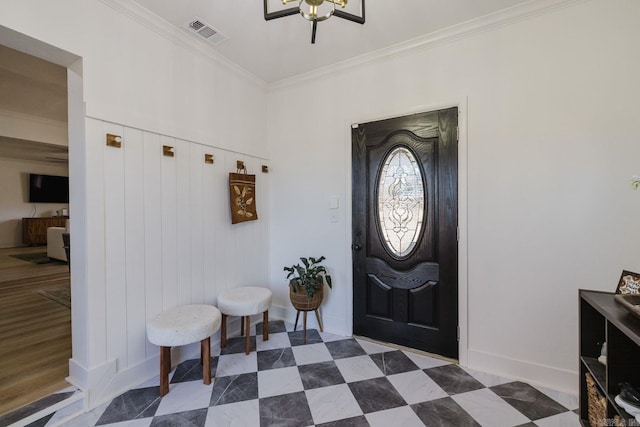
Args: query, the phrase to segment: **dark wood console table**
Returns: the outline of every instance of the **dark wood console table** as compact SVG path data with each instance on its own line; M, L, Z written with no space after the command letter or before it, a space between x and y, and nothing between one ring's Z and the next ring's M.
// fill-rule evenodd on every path
M29 245L46 245L47 241L47 228L52 227L65 227L65 224L68 217L44 217L40 218L22 218L22 239L24 244Z

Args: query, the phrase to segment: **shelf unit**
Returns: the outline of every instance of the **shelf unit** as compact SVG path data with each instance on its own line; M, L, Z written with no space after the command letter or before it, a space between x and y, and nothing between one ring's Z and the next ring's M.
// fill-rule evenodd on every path
M613 293L579 290L580 354L579 402L580 408L580 420L583 426L589 426L588 415L587 389L585 375L588 371L592 375L600 394L607 400L607 418L613 425L613 419L616 415L620 416L627 426L632 425L637 425L637 421L616 404L614 399L620 390L618 384L622 382L628 382L633 385L640 385L640 370L637 366L640 362L640 319L635 317L619 303L615 302ZM607 342L607 366L603 365L598 360L603 342Z

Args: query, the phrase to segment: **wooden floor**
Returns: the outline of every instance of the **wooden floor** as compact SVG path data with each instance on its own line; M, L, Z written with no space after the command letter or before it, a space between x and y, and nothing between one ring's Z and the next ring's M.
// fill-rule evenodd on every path
M71 309L38 295L35 291L69 282L68 266L62 263L36 264L11 257L9 255L24 253L46 252L46 246L35 247L0 249L0 416L40 398L69 386L64 379L68 374L68 361L71 356Z

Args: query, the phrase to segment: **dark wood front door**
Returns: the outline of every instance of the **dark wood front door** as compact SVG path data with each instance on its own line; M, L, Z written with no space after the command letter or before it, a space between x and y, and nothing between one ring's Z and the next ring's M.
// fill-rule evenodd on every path
M457 108L443 110L362 124L352 130L353 204L353 238L354 334L394 343L454 358L458 357L457 197Z

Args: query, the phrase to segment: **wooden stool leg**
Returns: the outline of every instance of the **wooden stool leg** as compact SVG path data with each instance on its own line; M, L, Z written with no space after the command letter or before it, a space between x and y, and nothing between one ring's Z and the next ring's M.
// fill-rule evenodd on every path
M171 347L165 347L161 346L160 349L160 397L165 396L169 391L169 375L171 368L171 357L170 353Z
M294 333L297 330L297 326L299 318L300 312L298 309L296 316L296 318L294 326Z
M222 317L221 324L221 345L220 343L221 348L226 348L227 344L227 315L223 314L220 316Z
M245 323L245 317L243 316L241 316L241 323L240 332L240 336L242 336L244 335Z
M246 351L246 355L249 355L250 353L250 316L248 316L250 315L246 316L246 335L245 339L246 345L245 343Z
M304 311L303 314L303 343L307 344L306 343L306 337L307 319L307 311Z
M263 314L263 341L267 341L269 338L269 334L268 315L268 310L266 310Z
M318 309L315 309L315 312L316 318L318 322L320 329L321 332L323 332L323 327L322 322L319 316Z
M211 377L210 354L210 336L201 341L201 357L203 369L203 383L207 385L211 384Z

